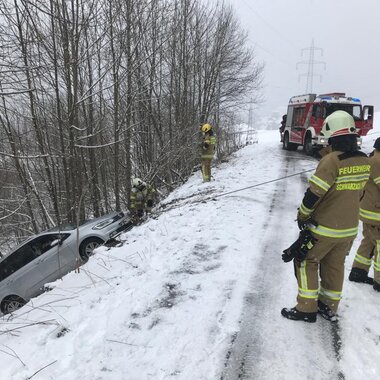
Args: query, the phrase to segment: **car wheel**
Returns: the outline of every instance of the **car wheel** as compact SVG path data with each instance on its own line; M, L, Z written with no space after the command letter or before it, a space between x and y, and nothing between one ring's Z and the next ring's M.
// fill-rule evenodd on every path
M79 248L79 253L82 260L87 261L89 257L93 254L94 249L95 249L104 243L105 242L101 239L96 237L92 237L84 240L81 244Z
M311 133L308 133L305 139L304 146L304 151L306 155L310 156L314 156L315 152L314 147L312 143L312 138L310 134Z
M14 295L12 295L3 299L0 306L1 312L4 314L8 314L13 312L17 310L26 304L26 301L22 298L18 296Z
M286 132L284 136L283 144L283 148L284 150L293 151L297 150L298 146L298 145L289 141L290 140L289 133Z

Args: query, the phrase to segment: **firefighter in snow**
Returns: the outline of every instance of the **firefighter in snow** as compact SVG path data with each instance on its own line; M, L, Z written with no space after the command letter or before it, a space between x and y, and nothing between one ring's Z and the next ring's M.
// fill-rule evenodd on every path
M375 142L374 146L375 150L371 153L370 157L371 171L369 180L364 189L364 194L360 204L360 219L363 224L363 238L355 256L350 275L348 280L356 282L371 284L375 290L380 292L380 137ZM374 269L374 279L367 275L373 261Z
M203 134L203 140L201 150L201 167L203 179L204 182L207 182L211 180L211 162L214 156L216 139L214 135L212 127L210 124L207 123L202 125L200 129Z
M325 119L321 132L329 141L332 151L324 156L319 163L315 172L309 180L310 185L305 194L297 214L297 222L300 229L308 228L316 240L303 261L294 260L295 269L298 285L297 303L295 307L282 309L281 314L286 318L293 320L301 320L307 322L316 322L317 312L323 317L331 321L337 321L336 313L342 294L342 289L344 278L344 266L345 258L351 248L358 231L359 217L359 204L363 189L370 176L370 163L368 157L357 149L357 135L353 117L345 111L336 111Z
M287 115L286 114L282 116L282 118L281 123L279 128L280 136L280 142L283 142L284 131L286 126Z
M130 209L132 213L133 220L138 223L145 214L150 212L154 204L154 200L155 190L152 186L146 183L139 178L134 178L132 181L132 186L130 198Z

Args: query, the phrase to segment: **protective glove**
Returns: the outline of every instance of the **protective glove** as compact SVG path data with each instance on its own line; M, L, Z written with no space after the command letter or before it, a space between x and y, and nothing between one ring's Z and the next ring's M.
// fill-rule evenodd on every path
M282 256L282 260L286 263L292 260L293 260L294 256L294 255L290 248L289 248L285 250L284 249Z
M313 248L317 241L318 240L314 237L309 229L305 229L300 232L300 238L299 236L300 243L300 247L296 250L295 257L294 257L296 261L301 262L305 260L309 251Z
M286 263L294 259L299 262L301 262L305 260L307 256L308 251L311 250L317 241L317 240L308 229L305 229L300 232L298 239L288 248L284 250L282 256L282 260Z
M306 246L302 245L304 246L299 247L299 248L296 252L295 256L294 257L295 260L300 263L304 261L306 259L307 255L307 254L309 250Z
M151 208L151 206L152 208L154 203L152 199L148 199L147 202L147 207Z

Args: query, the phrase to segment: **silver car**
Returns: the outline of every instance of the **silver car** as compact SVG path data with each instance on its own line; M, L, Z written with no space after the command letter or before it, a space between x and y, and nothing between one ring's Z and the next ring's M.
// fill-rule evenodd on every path
M68 224L53 228L30 238L7 255L0 259L0 309L3 314L10 313L21 307L32 298L44 292L44 284L54 281L86 262L95 248L117 236L122 232L132 228L132 224L128 217L122 212L114 212L95 219L89 220L78 227Z

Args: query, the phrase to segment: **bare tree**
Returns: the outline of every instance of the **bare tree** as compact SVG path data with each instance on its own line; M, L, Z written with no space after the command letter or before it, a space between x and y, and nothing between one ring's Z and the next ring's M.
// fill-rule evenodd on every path
M4 0L0 6L0 131L4 137L0 143L0 175L5 183L0 188L0 199L7 199L1 211L2 229L12 230L11 236L23 236L61 222L80 222L89 216L97 216L112 210L125 209L128 204L131 176L138 176L153 183L163 191L169 191L185 181L199 162L198 145L199 125L206 121L214 124L219 138L218 155L224 156L238 147L230 128L237 114L250 98L258 101L263 68L258 62L252 50L248 48L246 34L242 31L231 7L224 4L204 5L200 0L48 0Z

